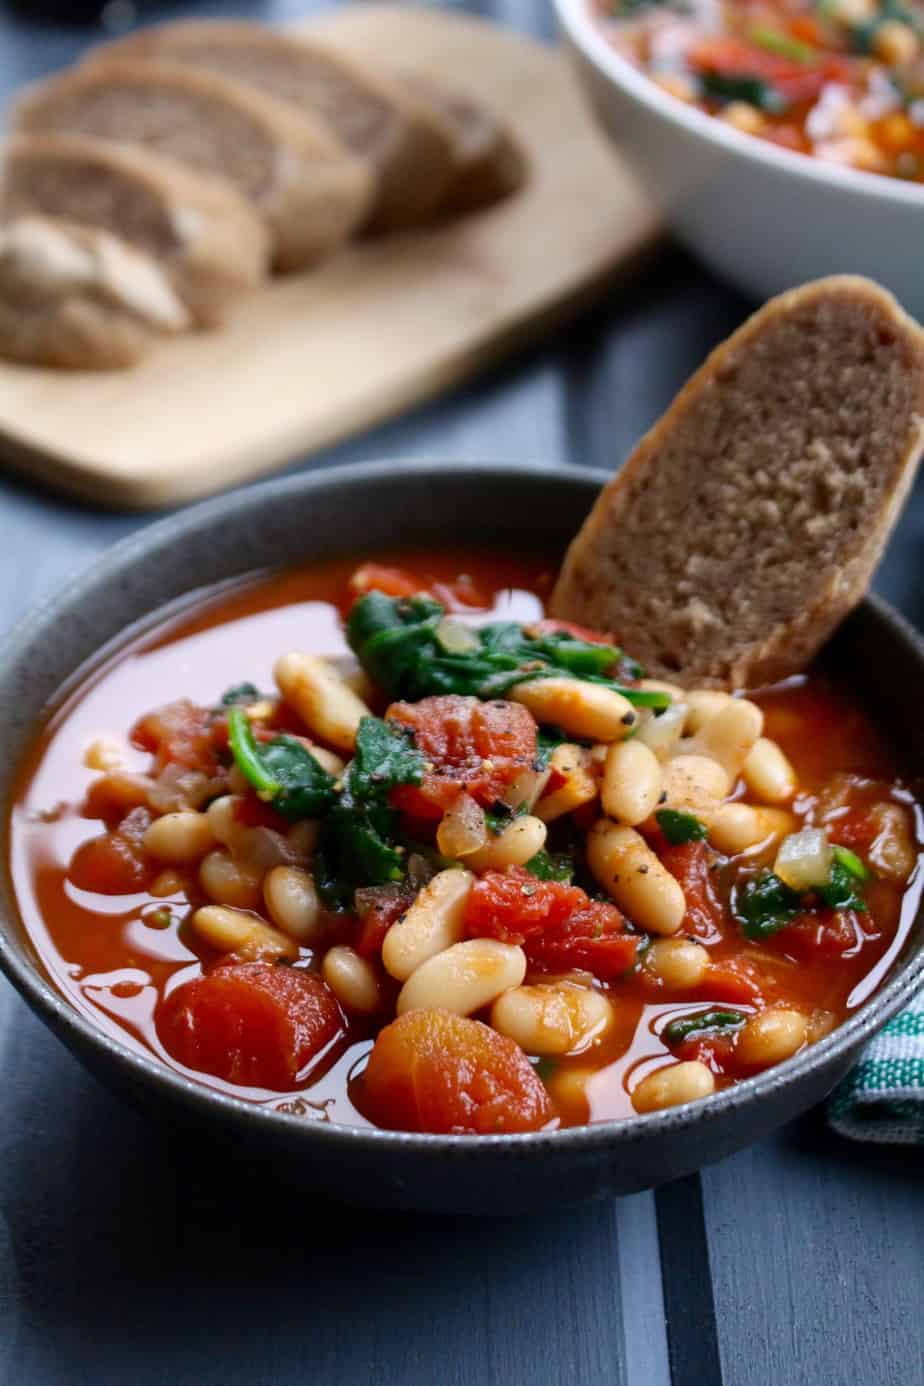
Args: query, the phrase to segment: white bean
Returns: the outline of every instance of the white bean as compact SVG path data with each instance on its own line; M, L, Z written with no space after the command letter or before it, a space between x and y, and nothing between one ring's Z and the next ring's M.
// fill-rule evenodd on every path
M304 819L295 823L287 832L287 841L293 853L302 858L310 858L316 849L319 837L320 825L317 820Z
M259 907L261 895L262 872L240 866L234 862L226 851L218 849L210 852L202 861L199 868L200 883L207 896L216 903L242 909L255 909Z
M263 881L263 897L273 922L284 932L306 946L315 941L319 935L322 921L320 899L311 873L297 866L278 865L267 873Z
M742 773L749 790L759 800L768 804L784 804L792 798L796 789L796 777L794 769L782 750L775 742L765 737L759 737L748 754L743 765Z
M591 740L607 742L626 739L638 724L638 713L624 696L611 689L574 678L556 676L523 682L513 687L508 696L528 708L538 722L551 724L562 728L567 733Z
M242 797L237 795L224 795L212 801L206 812L211 832L216 842L230 848L242 825L236 817L236 806L242 802Z
M711 1070L699 1060L665 1065L647 1076L636 1086L631 1095L632 1104L637 1113L646 1113L660 1110L705 1097L713 1093L715 1089L715 1081Z
M633 826L646 820L657 806L662 790L662 773L660 764L653 751L636 739L611 745L605 761L601 791L601 801L604 811L615 820Z
M686 734L694 734L720 711L724 708L731 699L729 694L721 691L709 689L687 690L682 696L687 707Z
M774 1007L751 1017L738 1035L735 1048L737 1059L748 1065L770 1066L792 1056L808 1041L809 1025L806 1016L794 1008Z
M189 883L184 876L171 868L167 868L158 873L149 887L149 893L156 898L165 898L177 894L186 892Z
M581 1052L602 1036L613 1024L614 1012L611 1001L597 990L566 985L540 984L516 987L503 993L494 1003L491 1014L491 1023L494 1029L511 1038L528 1053L547 1056Z
M663 866L644 840L634 829L599 819L588 836L586 846L588 864L594 877L632 921L644 929L659 934L669 935L679 931L686 912L686 901L679 883Z
M154 820L145 832L143 841L145 849L160 860L173 864L186 865L199 861L214 845L214 839L207 815L193 811L181 811L166 814Z
M218 905L200 907L193 913L190 923L197 935L218 951L232 952L247 961L284 958L294 961L300 956L297 943L253 915Z
M456 943L422 963L405 983L398 997L396 1009L399 1016L410 1010L440 1008L459 1015L469 1015L490 1004L506 990L521 985L526 971L526 958L522 948L486 938L476 938Z
M600 1072L597 1068L586 1065L568 1064L556 1066L546 1082L549 1092L557 1106L563 1115L567 1114L572 1121L585 1123L590 1119L591 1105L591 1085Z
M763 713L757 705L745 699L731 698L715 715L706 721L695 738L697 750L719 762L733 781L740 774L746 759L761 734L763 726Z
M468 870L450 868L440 872L420 891L403 918L392 924L385 935L382 947L382 962L389 974L400 981L406 981L421 964L463 938L465 906L474 878Z
M372 964L350 947L339 945L327 950L321 968L323 978L345 1010L363 1014L371 1014L378 1010L381 1002L381 995L378 978Z
M123 757L123 749L120 743L110 738L102 737L91 742L84 752L83 763L86 768L101 771L110 771L118 769L122 765Z
M693 754L680 754L669 760L663 768L663 790L666 796L665 803L667 807L692 813L706 821L731 788L730 777L717 761L703 755Z
M643 966L661 980L667 990L686 990L700 986L706 976L709 964L709 952L701 944L689 939L662 938L654 941L643 956Z
M354 749L357 730L361 719L369 714L369 709L327 662L319 657L304 653L294 652L282 656L276 663L274 675L285 700L292 706L312 733L338 749L349 753Z
M553 750L549 763L549 770L565 777L565 783L539 798L535 805L535 815L547 824L596 799L598 792L598 782L587 766L589 758L582 748L570 743L563 743Z
M511 820L497 836L489 839L485 846L466 856L465 863L478 873L513 866L524 866L545 844L547 832L545 824L538 816L522 815Z
M793 830L796 821L792 815L783 810L766 807L757 807L741 802L722 804L712 816L709 825L709 838L711 843L721 851L732 855L745 851L758 844L783 837Z

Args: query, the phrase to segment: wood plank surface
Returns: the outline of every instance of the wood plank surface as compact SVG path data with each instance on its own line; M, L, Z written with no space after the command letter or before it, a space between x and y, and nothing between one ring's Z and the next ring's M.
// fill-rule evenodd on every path
M458 382L572 313L621 268L626 270L654 242L658 224L650 202L595 128L564 55L481 19L400 5L372 4L337 10L320 25L325 40L377 69L405 69L465 91L508 122L527 155L530 170L524 189L495 207L444 226L357 242L313 272L276 279L233 308L223 328L162 343L132 371L72 373L0 364L0 454L11 464L100 503L150 507L189 499L282 466L291 457L340 439Z

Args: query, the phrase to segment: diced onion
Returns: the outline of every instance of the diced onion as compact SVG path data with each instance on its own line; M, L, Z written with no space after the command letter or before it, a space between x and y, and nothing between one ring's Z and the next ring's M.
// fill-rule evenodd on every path
M211 798L225 791L222 779L208 777L202 772L188 769L176 763L169 763L151 785L148 794L149 805L155 813L161 814L189 809L198 809Z
M500 801L516 812L524 805L529 812L543 792L551 774L551 767L539 771L528 768L521 771L517 774L500 796Z
M437 831L437 848L442 855L454 859L465 856L483 847L489 838L483 810L471 796L463 792L444 815Z
M439 644L448 654L466 654L480 647L480 642L476 634L461 622L445 617L437 626L434 633Z
M775 872L786 885L796 892L801 893L820 887L828 882L833 861L833 849L824 830L816 828L807 828L786 837L780 845L774 867Z
M636 739L643 743L660 759L666 758L675 747L682 733L688 710L686 704L674 702L657 715L646 708L641 716Z
M268 871L279 865L291 865L298 860L297 850L281 833L264 826L243 827L234 835L233 854L236 863L244 868L260 872Z

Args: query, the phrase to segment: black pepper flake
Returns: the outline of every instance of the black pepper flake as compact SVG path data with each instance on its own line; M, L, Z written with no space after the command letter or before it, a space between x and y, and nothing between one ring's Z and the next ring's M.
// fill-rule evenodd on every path
M649 867L646 865L640 865L637 869L639 874L646 875L649 871Z
M667 800L667 791L662 791L659 797L658 802L660 804L664 804Z
M621 723L626 726L632 726L636 720L636 713L629 711L621 717Z

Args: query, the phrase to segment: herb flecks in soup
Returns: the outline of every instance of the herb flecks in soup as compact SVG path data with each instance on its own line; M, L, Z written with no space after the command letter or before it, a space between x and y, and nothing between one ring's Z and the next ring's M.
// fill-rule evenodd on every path
M610 43L674 97L719 117L739 130L791 150L813 155L830 163L918 182L924 181L924 7L918 0L837 0L681 0L591 0Z
M610 636L542 618L549 577L534 562L467 555L413 556L402 568L338 563L242 585L116 655L54 716L24 771L12 826L12 865L25 926L51 978L85 1015L209 1085L309 1117L427 1132L512 1133L626 1116L701 1098L786 1059L828 1034L875 986L894 956L913 909L918 851L915 804L874 727L848 693L815 674L745 698L651 682Z

